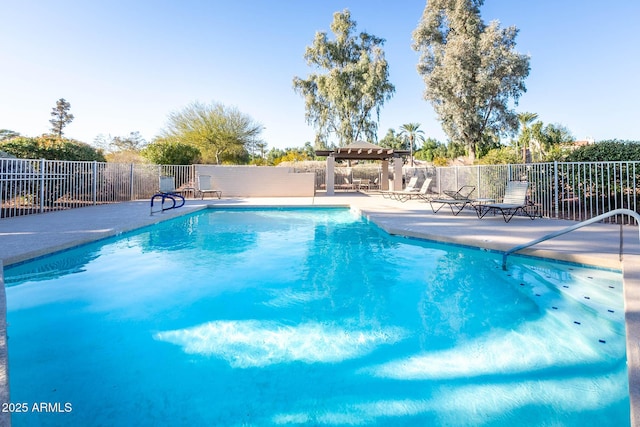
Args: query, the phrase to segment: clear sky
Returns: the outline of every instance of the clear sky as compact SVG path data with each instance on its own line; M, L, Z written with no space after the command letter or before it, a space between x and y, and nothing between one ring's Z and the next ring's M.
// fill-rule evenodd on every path
M65 135L91 144L97 135L125 136L136 130L149 142L165 126L168 115L195 101L206 103L217 102L237 108L265 127L262 135L269 147L299 147L314 139L314 130L304 122L304 100L291 89L293 76L305 77L313 71L302 58L316 31L328 31L334 12L349 9L358 29L386 39L384 50L390 66L390 81L397 87L394 97L384 105L380 115L379 138L405 123L418 122L427 135L443 142L447 139L429 103L422 99L424 85L416 69L419 54L411 49L412 35L426 4L425 0L69 0L0 0L0 129L9 129L30 137L50 131L50 113L58 98L66 98L76 119L65 130ZM499 20L502 26L514 25L518 28L517 51L531 55L531 72L526 81L527 90L515 110L537 113L543 122L565 125L577 139L640 139L640 57L640 0L486 0L481 12L485 22Z

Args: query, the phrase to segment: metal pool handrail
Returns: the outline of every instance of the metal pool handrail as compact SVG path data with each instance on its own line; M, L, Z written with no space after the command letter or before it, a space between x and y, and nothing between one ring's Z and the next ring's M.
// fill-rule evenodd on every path
M159 193L152 196L150 204L150 213L151 217L154 213L153 208L154 203L154 199L157 197L161 198L161 210L156 212L164 212L164 211L181 207L185 204L185 200L183 196L179 194L173 193ZM172 200L172 206L164 208L164 205L166 199ZM181 200L176 200L177 197Z
M640 214L629 209L616 209L581 222L566 228L546 235L540 238L536 239L524 244L518 245L506 251L503 255L502 266L503 270L506 270L506 264L508 255L542 242L568 233L575 230L600 221L606 218L617 215L628 215L635 218L639 225L639 240L640 238ZM620 256L622 256L622 248L623 244L622 233L622 221L620 224Z

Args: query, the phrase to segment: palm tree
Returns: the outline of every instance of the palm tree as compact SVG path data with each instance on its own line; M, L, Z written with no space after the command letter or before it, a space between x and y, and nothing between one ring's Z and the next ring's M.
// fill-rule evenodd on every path
M522 113L518 113L517 117L519 121L522 128L521 131L521 135L525 135L527 131L527 126L531 123L538 118L538 114L529 112ZM527 147L527 143L528 141L530 146L530 135L527 135L529 141L523 139L523 163L526 163Z
M413 168L414 165L413 160L413 151L414 143L418 141L425 142L424 131L419 129L420 125L419 123L407 123L400 126L400 131L399 136L403 136L409 141L410 153L410 164Z

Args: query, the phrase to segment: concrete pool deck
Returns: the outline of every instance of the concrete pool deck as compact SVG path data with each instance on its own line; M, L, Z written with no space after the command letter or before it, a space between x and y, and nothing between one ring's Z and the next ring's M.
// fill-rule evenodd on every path
M150 215L149 201L141 201L95 206L28 216L0 219L0 274L2 267L75 246L115 235L212 206L217 207L288 206L349 206L389 233L443 242L503 251L576 224L570 221L516 217L506 224L500 216L487 216L480 221L472 210L465 211L454 217L446 206L436 215L427 202L413 200L403 203L380 196L355 193L340 193L330 197L319 194L315 197L188 200L183 208ZM627 335L627 361L629 369L632 426L640 426L640 243L637 227L623 226L623 260L620 262L620 226L611 224L593 224L539 244L519 253L529 255L622 270L624 279L625 304ZM3 285L0 294L0 401L9 402L7 359L5 294ZM0 425L10 425L8 414L0 413Z

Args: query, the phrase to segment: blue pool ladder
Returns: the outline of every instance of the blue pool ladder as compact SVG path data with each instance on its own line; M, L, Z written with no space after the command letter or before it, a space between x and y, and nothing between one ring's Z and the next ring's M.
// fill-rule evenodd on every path
M161 204L160 202L161 209L155 212L163 212L171 209L175 209L184 206L185 202L185 198L180 194L175 191L175 178L168 176L160 176L160 191L152 196L150 203L150 215L154 214L153 206L156 198L161 198ZM165 207L165 202L169 201L172 202L170 206Z

